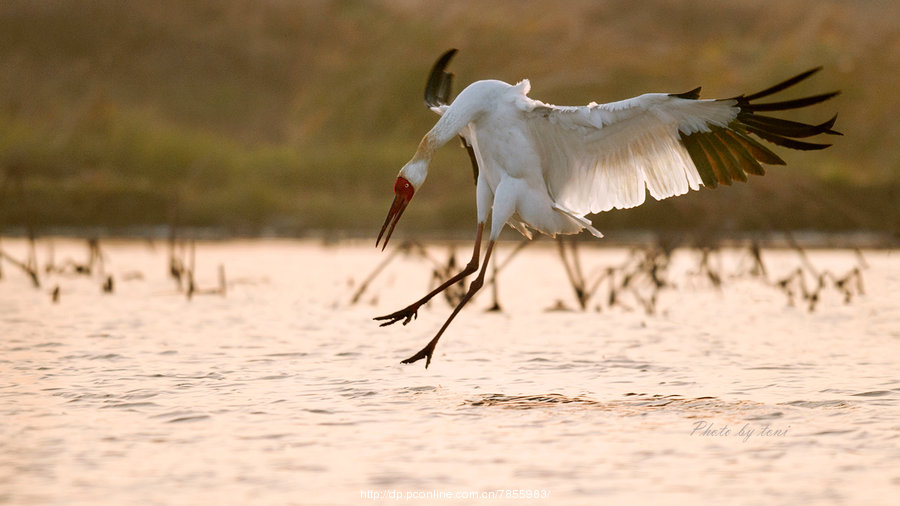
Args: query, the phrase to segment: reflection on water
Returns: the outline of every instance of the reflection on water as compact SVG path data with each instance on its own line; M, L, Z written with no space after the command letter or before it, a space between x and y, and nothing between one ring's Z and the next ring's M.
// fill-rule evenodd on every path
M582 312L548 310L576 306L554 248L534 247L523 252L503 271L497 289L503 312L485 312L492 302L488 292L466 309L446 333L429 369L398 364L430 339L450 310L437 298L410 325L381 328L370 318L402 307L427 291L432 265L410 256L398 259L373 280L358 304L349 304L360 283L384 258L371 245L326 247L299 241L204 243L197 248L197 284L216 287L219 263L227 267L227 295L199 294L188 301L167 276L165 249L137 242L104 243L105 271L116 279L114 294L102 291L103 278L59 274L37 290L24 275L5 265L0 289L0 504L349 504L395 502L435 503L426 493L441 490L440 504L480 504L499 501L487 492L532 491L527 503L561 504L634 503L795 503L890 504L900 488L900 379L897 362L900 339L900 268L891 252L866 252L865 293L846 305L840 294L824 292L813 313L761 283L734 278L718 287L691 273L697 258L687 251L673 256L671 288L660 292L653 316L632 301ZM818 266L842 273L858 264L852 251L813 251L808 256ZM615 249L583 249L585 271L622 263L629 252ZM773 279L796 270L798 259L788 252L765 251ZM83 256L83 244L56 240L56 259ZM4 238L3 247L14 255L24 251L23 243ZM738 268L739 257L724 255L723 274ZM500 245L498 259L514 246ZM60 287L56 304L50 290Z

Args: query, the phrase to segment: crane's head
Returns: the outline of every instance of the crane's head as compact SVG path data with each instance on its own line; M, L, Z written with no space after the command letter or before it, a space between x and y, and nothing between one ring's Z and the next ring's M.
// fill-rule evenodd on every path
M395 182L394 187L395 197L376 241L376 247L380 242L383 235L384 237L383 250L386 246L395 227L406 207L411 200L416 190L424 181L427 174L428 161L424 159L414 159L405 165L401 170ZM385 237L385 230L387 233Z
M391 207L376 241L376 248L387 229L387 233L382 249L385 248L396 225L406 207L413 197L415 190L411 183L402 176L398 176L395 182L394 188L395 196Z
M381 227L381 231L375 241L375 246L377 247L386 229L388 234L384 237L384 243L381 247L382 250L387 247L387 243L391 236L397 223L413 196L416 191L416 187L424 181L424 177L418 177L418 173L412 172L407 170L410 166L409 164L402 169L394 184L394 201L391 205L391 208Z

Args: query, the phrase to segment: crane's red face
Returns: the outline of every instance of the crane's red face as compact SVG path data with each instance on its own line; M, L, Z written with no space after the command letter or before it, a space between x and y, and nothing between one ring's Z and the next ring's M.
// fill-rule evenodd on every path
M396 225L406 207L413 197L414 189L411 183L402 177L398 177L394 186L395 197L391 207L376 241L376 248L386 230L388 231L381 249L385 248Z

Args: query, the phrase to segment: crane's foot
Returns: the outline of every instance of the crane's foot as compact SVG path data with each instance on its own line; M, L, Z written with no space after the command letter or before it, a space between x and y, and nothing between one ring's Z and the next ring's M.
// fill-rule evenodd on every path
M414 355L400 362L403 364L410 364L422 359L426 359L425 368L426 366L426 370L430 364L435 347L439 338L439 336L433 339L421 350Z
M405 327L412 319L417 318L417 312L420 305L418 304L414 304L388 315L380 316L372 319L383 322L379 325L382 327L390 325L402 320Z

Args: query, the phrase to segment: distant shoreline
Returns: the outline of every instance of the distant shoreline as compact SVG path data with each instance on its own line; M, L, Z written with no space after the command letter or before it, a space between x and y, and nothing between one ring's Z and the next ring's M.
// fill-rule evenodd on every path
M826 232L811 230L777 231L735 231L711 233L707 231L621 230L604 230L605 237L597 240L588 234L575 236L578 241L600 247L627 247L666 242L679 247L709 247L720 248L743 247L755 244L762 248L779 249L794 247L836 249L891 249L900 247L900 234L883 231L858 230L854 231ZM259 230L232 230L222 227L185 227L177 229L176 238L203 241L254 240L303 240L320 241L331 244L341 243L374 242L375 234L368 230L324 230L288 231L271 228ZM155 226L108 228L102 227L47 227L36 234L36 240L51 238L61 239L168 240L171 235L169 226ZM398 239L424 243L445 242L472 242L471 231L465 230L416 231L413 235L398 234ZM5 238L22 239L29 235L23 226L0 230L0 245ZM511 229L501 236L501 241L518 242L525 239ZM535 241L550 244L551 238L537 235Z

